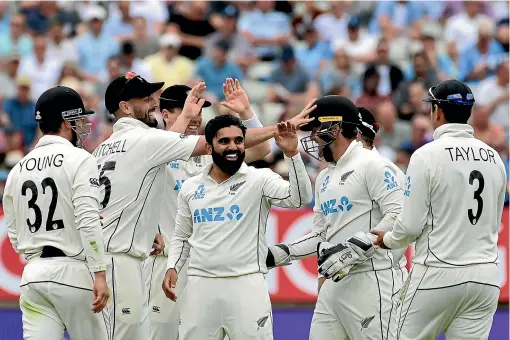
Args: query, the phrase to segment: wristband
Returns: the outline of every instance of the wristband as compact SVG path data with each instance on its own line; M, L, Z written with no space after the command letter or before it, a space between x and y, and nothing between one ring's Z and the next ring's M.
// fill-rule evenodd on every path
M259 120L257 116L257 115L254 114L253 117L247 120L242 120L243 126L244 124L246 128L259 128L263 127L262 123Z

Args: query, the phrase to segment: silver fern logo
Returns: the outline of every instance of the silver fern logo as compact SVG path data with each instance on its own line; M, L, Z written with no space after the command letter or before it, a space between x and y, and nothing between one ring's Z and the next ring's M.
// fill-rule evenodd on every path
M257 330L264 327L269 317L270 316L265 316L261 318L257 321L258 328Z
M350 170L352 171L347 172L342 175L340 179L341 179L340 185L344 185L344 184L347 179L354 171L355 170Z
M244 184L245 184L246 181L242 181L244 182L237 183L230 186L230 189L229 194L231 195L235 195L238 189Z
M361 327L360 331L362 331L364 329L368 328L373 319L374 319L375 315L374 316L366 318L361 321Z

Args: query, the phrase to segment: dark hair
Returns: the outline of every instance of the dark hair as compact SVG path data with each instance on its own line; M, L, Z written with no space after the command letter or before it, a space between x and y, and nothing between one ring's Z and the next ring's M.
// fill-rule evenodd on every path
M228 114L224 115L220 115L210 120L207 124L205 128L205 138L207 142L212 145L214 137L216 136L219 130L232 126L235 126L241 129L243 136L245 136L247 128L243 124L241 120L238 117Z
M121 49L121 54L126 55L131 55L135 53L135 48L134 44L130 41L126 41L122 44Z
M458 105L446 103L436 103L442 110L446 121L449 123L467 124L472 112L473 105Z
M354 124L346 123L341 125L341 133L343 137L347 139L352 140L357 137L358 131L357 126Z
M183 104L179 102L174 102L167 100L159 100L159 104L160 112L161 112L166 109L167 110L171 112L175 109L178 108L183 108Z
M60 130L63 122L64 122L63 118L62 120L54 119L50 119L43 121L39 121L39 127L40 129L43 134L54 133L58 133Z
M371 147L373 146L374 140L369 137L365 136L361 134L360 135L360 136L363 142L364 143Z

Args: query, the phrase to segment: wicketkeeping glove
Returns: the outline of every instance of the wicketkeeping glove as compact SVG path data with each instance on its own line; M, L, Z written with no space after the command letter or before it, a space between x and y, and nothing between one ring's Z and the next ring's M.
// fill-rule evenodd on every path
M271 269L280 266L290 265L291 263L290 251L288 247L284 244L276 244L278 245L268 246L268 253L266 259L266 265L268 269Z
M374 247L372 243L376 236L374 235L358 232L344 243L340 243L336 245L326 242L319 243L318 248L318 257L319 273L325 277L333 279L333 281L337 282L344 278L356 264L362 263L369 259L374 255L375 251Z

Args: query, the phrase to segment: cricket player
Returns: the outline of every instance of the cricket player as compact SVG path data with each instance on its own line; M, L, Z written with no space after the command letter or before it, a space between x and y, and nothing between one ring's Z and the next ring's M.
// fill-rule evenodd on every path
M20 306L22 313L24 340L62 340L66 329L72 339L87 339L108 340L108 318L103 311L109 297L105 274L105 261L99 213L99 177L95 160L87 151L74 147L82 142L88 131L83 119L94 112L85 109L82 99L76 91L67 87L54 87L44 92L39 98L35 107L35 118L43 135L34 148L9 173L3 197L4 218L11 244L16 252L23 255L28 262L24 268L21 280Z
M161 283L165 276L168 259L168 247L166 247L161 254L149 257L145 266L146 273L145 277L149 282L150 336L150 340L177 340L181 300L174 302L167 298L161 288ZM175 219L177 215L177 196L182 185L187 179L199 174L205 167L212 163L212 157L208 155L194 157L187 161L178 160L170 162L166 168L166 173L164 201L160 216L159 232L163 237L165 244L169 245L174 232ZM244 126L252 128L262 127L261 123L251 109L248 97L237 79L227 78L223 87L226 100L223 104L231 111L239 115L242 120ZM183 109L187 95L191 88L185 85L173 85L164 90L159 99L159 106L167 129L171 128ZM261 159L270 152L270 146L268 141L246 150L246 163ZM199 129L202 125L202 117L200 113L196 118L191 120L185 132L186 135L198 135ZM187 283L187 261L179 274L179 281L176 287L176 295L180 295ZM206 100L203 107L207 107L212 104Z
M495 150L473 136L474 130L468 123L475 100L469 87L456 80L448 80L429 90L429 97L425 100L431 103L431 118L434 129L434 140L419 149L412 155L407 172L407 181L404 187L403 211L390 232L374 231L378 236L376 244L389 249L406 247L416 239L415 253L408 286L404 293L398 339L409 340L435 339L441 332L445 332L447 339L488 339L493 317L497 307L499 294L498 250L497 244L506 188L506 175L503 162Z
M401 211L402 191L398 182L394 165L374 152L363 147L362 143L356 140L361 119L357 107L347 98L340 96L326 96L316 101L317 109L310 114L317 120L300 128L313 133L301 140L304 148L312 157L329 161L329 166L316 178L314 217L312 232L290 244L282 244L269 247L267 262L270 267L286 264L290 261L307 257L319 252L319 273L336 280L326 280L320 290L311 326L310 340L337 339L394 339L396 331L395 314L398 306L393 303L392 296L400 289L394 268L391 251L371 247L371 239L365 236L371 229L390 230L397 216ZM339 274L336 268L344 262L354 259L359 259L358 264L352 262L347 271Z
M101 199L101 213L104 218L104 226L103 230L108 263L107 264L108 283L113 293L113 302L110 308L112 329L111 340L137 340L147 338L149 334L148 288L143 277L143 263L151 252L155 255L163 250L163 239L158 233L159 212L164 198L165 178L165 168L169 162L177 160L187 161L192 157L207 154L204 136L184 135L191 120L198 116L205 101L201 96L205 90L205 83L197 83L189 93L182 112L171 127L172 132L155 129L157 122L153 114L158 105L152 94L162 88L163 83L151 83L131 72L113 80L107 88L105 96L106 107L117 119L111 136L97 147L93 154L96 158L100 171ZM271 138L276 130L276 126L247 130L246 143L249 148ZM310 119L300 116L296 125L307 123Z
M265 260L267 254L266 225L271 205L296 209L307 204L312 200L312 188L303 162L298 151L298 141L295 127L289 122L279 123L275 141L284 153L284 157L289 169L289 182L283 180L280 176L268 169L256 169L245 164L244 138L246 130L239 118L229 115L213 118L206 127L207 148L213 159L213 163L205 168L200 175L190 178L184 183L178 196L178 214L176 220L175 233L169 249L168 270L163 283L164 292L171 300L182 299L179 337L185 340L209 340L222 339L227 334L231 340L272 339L272 315L267 284L264 276L267 272ZM174 291L178 274L189 256L188 283L181 297L177 297ZM311 102L304 110L314 110Z

